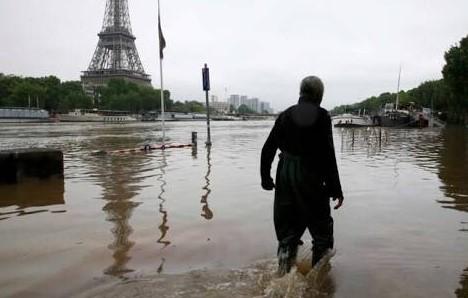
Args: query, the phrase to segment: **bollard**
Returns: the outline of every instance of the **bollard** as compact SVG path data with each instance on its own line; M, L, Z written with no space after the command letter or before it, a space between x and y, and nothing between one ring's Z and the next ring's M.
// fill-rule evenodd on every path
M192 155L193 159L196 159L197 157L197 132L192 132Z
M197 146L197 132L192 132L192 144L193 146Z
M63 159L63 154L60 150L48 149L16 149L12 150L8 150L0 151L0 184L5 183L16 183L20 182L26 178L47 178L53 176L63 177L64 170Z
M379 128L379 148L381 146L382 140L382 130L383 129Z

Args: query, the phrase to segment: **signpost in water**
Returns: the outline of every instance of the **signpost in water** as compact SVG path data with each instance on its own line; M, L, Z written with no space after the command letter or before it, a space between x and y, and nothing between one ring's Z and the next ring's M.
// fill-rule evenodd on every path
M211 142L210 125L210 118L209 97L210 84L209 71L209 67L208 69L206 62L203 69L202 68L202 72L203 90L205 91L206 99L207 120L207 139L206 144L207 146L211 146Z

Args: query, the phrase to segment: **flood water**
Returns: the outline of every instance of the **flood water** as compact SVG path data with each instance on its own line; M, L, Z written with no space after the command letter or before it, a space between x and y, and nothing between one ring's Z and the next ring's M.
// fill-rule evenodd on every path
M0 297L70 297L111 282L118 282L122 291L131 280L153 280L161 296L174 297L175 283L181 288L187 280L196 281L197 287L234 276L214 273L230 270L246 275L250 269L272 271L276 249L272 210L273 194L260 189L259 160L261 148L273 122L212 122L213 147L209 150L202 144L206 139L204 122L176 122L167 124L167 135L173 143L190 143L191 131L198 131L199 143L197 150L182 148L146 153L94 155L95 151L138 147L147 143L157 143L161 137L160 125L156 123L114 124L78 124L2 125L0 129L0 149L39 147L60 148L65 154L65 179L26 182L20 185L0 186ZM377 129L334 129L334 136L337 158L345 199L343 208L333 212L337 252L330 265L323 288L309 296L320 297L468 297L468 130L463 128L421 130L383 129L380 141ZM238 283L237 289L221 289L210 297L249 297L245 292L263 294L257 283ZM179 295L187 297L209 297L195 291Z

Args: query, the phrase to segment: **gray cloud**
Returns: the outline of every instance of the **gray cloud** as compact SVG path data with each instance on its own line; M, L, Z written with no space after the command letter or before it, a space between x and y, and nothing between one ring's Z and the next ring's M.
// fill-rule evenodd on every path
M387 91L395 91L399 65L403 66L402 85L404 89L415 87L422 81L440 78L444 52L468 33L468 2L464 0L395 0L317 1L303 0L280 1L276 0L161 0L163 28L167 43L164 62L165 86L171 90L174 98L181 100L202 99L201 80L201 66L206 62L211 67L213 93L223 99L226 87L228 93L246 94L271 102L276 109L282 109L297 100L298 85L301 78L311 73L323 78L326 87L324 105L329 108L339 104L348 103ZM0 0L0 72L36 76L54 74L66 80L78 79L81 71L86 69L93 53L104 14L105 0ZM137 38L137 46L146 71L152 75L154 86L159 86L156 1L144 0L129 0L133 31Z

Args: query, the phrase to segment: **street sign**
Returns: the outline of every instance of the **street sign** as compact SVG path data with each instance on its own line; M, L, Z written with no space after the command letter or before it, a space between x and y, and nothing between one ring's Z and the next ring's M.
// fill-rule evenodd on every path
M210 89L210 84L209 71L209 67L208 69L207 64L205 64L203 69L202 70L203 88L204 91L209 91Z
M206 63L205 62L203 70L202 68L203 89L205 92L206 98L206 102L207 122L207 140L205 144L208 146L212 145L211 141L210 124L210 117L209 96L210 85L209 72L209 68L208 68Z

